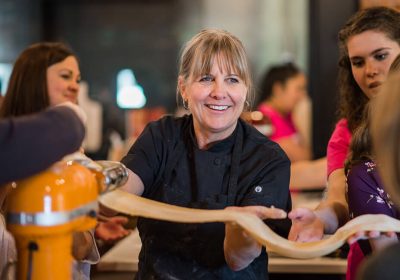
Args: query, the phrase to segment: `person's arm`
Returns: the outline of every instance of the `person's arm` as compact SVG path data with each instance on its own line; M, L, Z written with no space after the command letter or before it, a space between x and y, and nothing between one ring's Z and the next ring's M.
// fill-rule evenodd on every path
M144 185L140 177L128 168L127 167L128 173L128 179L126 183L120 189L129 193L141 196L143 193L144 189ZM108 208L101 204L99 204L99 212L103 215L107 217L111 217L117 215L118 213Z
M335 232L339 226L343 225L349 220L348 208L345 196L345 178L344 169L337 169L331 173L328 179L328 184L326 194L322 201L315 210L304 208L297 208L290 212L288 216L292 221L292 226L289 235L289 240L303 242L315 241L322 239L324 233L331 234Z
M338 122L334 131L329 141L327 151L328 181L325 195L318 207L314 210L303 208L298 208L292 211L288 216L292 221L292 227L289 235L289 239L304 242L318 240L322 238L324 233L334 233L338 227L347 222L349 218L348 213L348 208L345 196L345 183L344 162L346 158L351 138L351 134L347 126L347 121L343 119Z
M327 170L326 172L327 166L326 157L318 159L309 161L299 161L291 164L290 187L292 189L299 190L303 190L321 188L326 186L327 182Z
M303 146L311 148L311 142L312 114L312 104L311 100L309 96L305 96L295 107L292 113L292 117L294 125L295 126L301 142Z
M285 152L289 158L291 162L295 162L303 160L310 160L311 158L311 152L309 148L301 144L296 137L292 136L288 136L290 137L285 137L275 141L281 146L281 147Z
M246 268L254 259L260 255L262 248L260 244L251 237L240 227L235 224L230 223L226 223L225 229L224 250L225 259L228 265L232 270L237 271ZM257 215L261 219L282 219L286 217L286 212L276 208L269 208L262 206L247 206L243 207L227 207L238 211L248 212Z
M28 116L0 120L0 157L1 161L0 166L1 170L0 175L0 185L15 180L24 178L35 174L49 167L50 165L59 160L65 155L74 152L79 149L85 134L85 130L82 122L74 110L64 106L58 106L40 113Z
M73 237L73 239L72 254L75 259L76 260L80 261L86 259L92 250L93 246L95 246L94 243L93 239L90 233L91 232L86 231L84 232L74 232Z
M348 207L346 199L346 180L344 170L343 168L336 170L332 172L328 178L328 183L325 198L321 202L317 208L317 215L324 223L324 232L328 234L333 234L337 229L339 227L345 224L349 219L349 214Z

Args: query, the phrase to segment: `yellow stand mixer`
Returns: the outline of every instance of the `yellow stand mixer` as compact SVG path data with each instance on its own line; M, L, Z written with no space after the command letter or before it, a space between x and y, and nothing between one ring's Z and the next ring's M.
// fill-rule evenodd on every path
M49 279L68 280L72 279L72 237L74 232L89 230L95 228L98 205L97 199L99 194L116 188L124 184L128 177L126 168L121 163L106 161L100 161L94 162L87 158L82 157L76 160L62 161L57 163L47 170L30 178L13 183L13 190L9 193L8 202L7 227L15 238L18 252L17 271L17 279L25 279L44 280Z

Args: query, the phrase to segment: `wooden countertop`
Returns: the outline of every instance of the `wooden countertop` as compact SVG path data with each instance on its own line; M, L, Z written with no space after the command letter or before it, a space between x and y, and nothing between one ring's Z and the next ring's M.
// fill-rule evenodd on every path
M269 259L269 263L268 267L270 273L285 273L330 274L346 274L347 263L346 259L330 258L325 257L312 259L302 260L280 257L273 255ZM138 270L138 257L141 246L139 235L137 230L134 230L130 235L117 244L103 256L97 266L97 271L121 271L134 272Z
M270 254L268 268L270 273L293 273L316 274L345 274L347 267L347 260L343 259L326 257L311 259L294 259L282 257L272 254ZM102 271L121 271L134 272L138 270L138 257L141 246L141 242L139 236L138 231L134 230L129 236L122 240L104 255L102 257L100 261L97 265L97 270ZM309 192L303 193L292 193L293 207L305 207L314 208L318 204L321 197L321 193Z

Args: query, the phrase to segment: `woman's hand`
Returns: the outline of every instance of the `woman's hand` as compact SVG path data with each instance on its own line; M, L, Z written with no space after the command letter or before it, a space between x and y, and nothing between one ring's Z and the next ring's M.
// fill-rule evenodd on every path
M360 231L355 234L349 238L348 239L347 241L349 245L351 245L359 240L362 240L369 239L371 244L372 249L375 250L380 249L398 241L398 240L397 236L395 232L390 232L368 231Z
M95 237L100 239L107 243L108 242L114 242L119 240L128 235L130 231L125 229L123 225L124 225L128 222L128 218L121 216L114 216L116 217L111 217L106 219L106 220L99 221L97 226L95 230Z
M237 271L243 269L249 265L254 259L260 255L262 246L245 232L241 227L233 223L225 223L225 229L224 252L227 263L232 270ZM243 207L226 207L234 211L250 213L255 215L261 219L281 219L286 218L287 215L285 211L275 208L269 208L262 206L247 206Z
M291 211L288 216L292 221L292 226L290 230L288 239L294 241L300 242L304 242L317 241L322 239L324 232L324 224L322 220L318 216L315 211L307 208L298 208Z

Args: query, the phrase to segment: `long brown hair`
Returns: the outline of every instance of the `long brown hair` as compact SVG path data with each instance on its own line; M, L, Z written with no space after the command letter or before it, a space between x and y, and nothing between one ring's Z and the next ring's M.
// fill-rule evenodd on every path
M400 46L400 13L392 9L384 7L373 7L358 12L351 17L339 32L339 49L340 53L339 64L338 82L340 94L339 107L339 117L347 119L350 131L353 132L360 125L365 105L368 103L368 99L354 79L351 68L350 60L348 55L347 44L349 38L353 36L369 30L374 30L384 33L390 39L397 42Z
M345 174L353 166L364 160L373 160L373 147L371 133L371 114L372 109L375 105L375 100L370 100L364 107L364 111L362 115L362 120L359 125L355 130L350 145L349 154L345 163ZM392 63L389 72L389 76L395 73L400 70L400 55L398 55Z
M0 118L15 116L19 116L38 112L46 109L49 105L49 98L47 86L47 68L54 64L61 62L69 56L76 57L72 51L62 43L50 43L45 42L32 45L23 51L17 59L10 77L9 83L0 111Z
M399 145L400 133L400 111L398 107L400 98L400 70L396 70L391 73L381 92L377 97L372 111L371 128L371 132L373 140L373 147L379 163L379 170L383 180L386 189L398 205L400 205L400 149Z
M364 111L362 115L362 121L360 125L356 128L353 134L349 150L349 154L345 163L345 174L347 174L348 170L359 163L364 160L373 160L372 144L370 132L370 116L371 106L372 100L364 106Z

